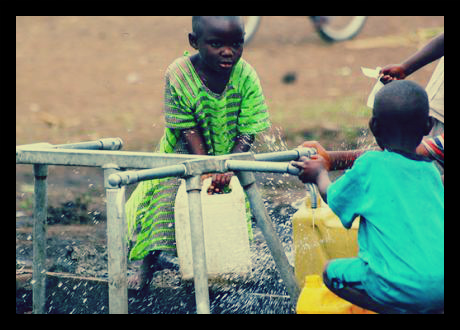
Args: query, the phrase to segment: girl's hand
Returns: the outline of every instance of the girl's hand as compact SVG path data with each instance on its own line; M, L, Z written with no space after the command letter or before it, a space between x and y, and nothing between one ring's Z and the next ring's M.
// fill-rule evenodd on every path
M212 181L207 191L208 194L211 195L215 193L220 194L224 193L224 187L228 186L234 173L232 172L227 172L225 173L221 173L213 174L212 177Z

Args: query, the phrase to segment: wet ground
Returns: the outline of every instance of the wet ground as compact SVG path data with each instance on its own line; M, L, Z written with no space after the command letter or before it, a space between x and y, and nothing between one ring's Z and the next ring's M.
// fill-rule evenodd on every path
M59 208L49 207L48 212L47 247L47 304L45 310L49 313L108 313L106 225L104 210L89 210L86 204L77 201L64 203ZM252 271L245 277L226 276L210 282L210 307L212 313L252 313L263 314L268 313L285 314L294 312L293 306L260 231L254 223L254 240L251 244ZM193 282L181 280L177 258L166 254L160 258L160 262L165 268L155 273L149 295L133 289L129 289L129 313L196 313L195 298ZM274 183L261 186L265 199L265 203L290 262L293 263L292 246L292 231L291 216L296 210L291 204L290 200L300 200L305 194L297 189L287 189L283 198L272 192L283 186L298 185L289 176L262 174L258 179ZM16 298L16 313L29 313L32 307L31 286L32 246L32 217L18 213L17 222L16 247L16 271L17 275ZM139 269L139 262L129 262L128 267L128 275L133 274Z
M289 314L294 312L289 298L279 277L272 260L264 260L268 257L261 258L260 252L267 247L256 246L258 257L254 257L254 268L252 274L247 278L224 277L218 281L211 281L209 286L210 306L211 313L216 314ZM67 276L61 273L49 273L47 277L47 302L45 308L46 313L55 314L103 314L108 313L108 288L106 279L85 277ZM195 295L193 283L189 281L181 281L177 267L156 272L154 276L154 280L149 293L144 293L138 290L128 289L128 311L132 314L191 314L196 313ZM27 313L31 311L31 291L29 287L24 287L16 290L16 313ZM266 255L268 251L263 251L262 255Z

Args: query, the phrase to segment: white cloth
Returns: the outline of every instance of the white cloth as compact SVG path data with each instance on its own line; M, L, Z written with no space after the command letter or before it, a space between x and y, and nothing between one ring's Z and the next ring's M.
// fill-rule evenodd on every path
M438 120L444 124L444 55L440 60L432 75L432 76L426 87L426 92L427 92L430 104L430 115Z

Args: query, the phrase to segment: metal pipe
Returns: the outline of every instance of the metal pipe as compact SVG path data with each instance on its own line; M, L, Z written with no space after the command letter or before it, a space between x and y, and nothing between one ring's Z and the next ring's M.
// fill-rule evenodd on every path
M120 150L123 146L123 142L121 138L105 138L97 140L84 142L66 144L55 145L51 147L61 149L75 149L98 150Z
M295 160L299 159L301 156L305 156L309 157L317 152L312 148L296 148L296 149L285 151L281 151L266 153L258 154L254 154L254 159L258 161L276 161L278 162Z
M312 209L316 209L318 206L318 196L319 192L317 187L316 184L312 183L306 183L305 186L307 190L308 190L310 195L311 207Z
M116 186L132 184L136 183L140 181L149 180L156 178L162 178L172 176L184 176L186 173L186 167L182 164L174 165L163 167L151 169L135 171L130 171L118 172L109 176L108 181L112 186Z
M293 267L289 263L281 243L279 240L264 204L262 198L255 182L254 175L249 172L237 172L237 176L247 195L250 203L252 213L255 217L258 225L261 230L269 248L281 277L286 287L288 293L291 298L291 302L294 307L300 294L300 288L296 280Z
M28 146L20 146L16 148L16 164L41 164L71 166L80 166L101 167L108 163L112 163L116 164L121 168L149 169L166 166L175 165L189 160L200 159L210 159L216 156L211 156L180 154L152 153L142 152L119 151L93 150L61 149L45 148L41 149Z
M152 153L109 150L60 149L46 143L37 143L39 144L22 145L16 147L16 164L38 164L72 166L84 166L101 167L108 163L117 164L121 168L149 169L166 166L175 165L186 161L202 159L214 159L219 158L235 160L248 159L255 159L258 161L288 161L297 159L304 155L310 155L314 153L314 149L308 148L301 148L294 150L282 152L277 152L261 154L243 153L220 156L212 156L181 154Z
M108 284L109 292L109 314L128 314L128 309L127 269L127 250L125 236L125 222L124 205L125 203L124 188L113 188L108 182L108 177L118 171L118 166L114 164L107 164L104 168L104 178L106 191L107 209L107 238L108 266L109 280Z
M49 143L37 143L17 146L17 148L22 149L50 148L57 149L75 149L98 150L119 150L123 147L123 142L121 138L102 138L102 139L90 141L81 142L65 144L53 145Z
M199 175L186 178L186 187L188 195L188 199L190 222L190 227L192 251L195 293L197 314L210 314L209 292L208 285L206 258L204 237L202 211L201 194L201 176Z
M34 211L33 240L33 279L32 283L33 297L33 314L44 314L45 312L46 294L46 270L45 266L46 258L46 230L47 208L47 185L48 165L34 165L34 175L35 179L34 188L34 198L35 196Z
M117 172L116 174L112 174L108 179L110 184L115 187L116 186L132 184L142 181L172 176L183 176L187 174L187 165L179 164L169 166L145 170ZM289 163L273 162L238 160L226 160L223 169L239 171L267 172L278 173L287 173L297 175L300 170ZM209 162L209 159L195 160L195 162L201 162L198 166L195 164L194 168L200 167L200 171L205 168L206 163Z
M287 173L295 175L299 173L299 169L286 162L282 163L282 162L255 161L238 160L226 160L226 166L229 170L240 171L262 172L283 173Z

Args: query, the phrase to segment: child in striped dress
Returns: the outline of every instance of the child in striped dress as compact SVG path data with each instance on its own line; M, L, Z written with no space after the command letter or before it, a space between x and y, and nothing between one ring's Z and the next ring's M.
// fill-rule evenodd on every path
M241 18L236 16L194 16L192 20L193 32L189 34L189 44L199 52L195 55L181 57L173 62L168 68L166 74L165 99L165 130L157 151L167 153L183 153L209 155L219 155L249 151L256 134L270 127L268 112L258 77L254 69L242 58L244 38L244 27ZM141 182L131 196L126 205L126 210L129 236L132 237L136 228L140 226L134 246L131 250L129 256L131 260L143 260L141 271L134 280L143 289L147 288L152 277L161 251L176 253L174 221L174 202L179 184L179 179L174 177ZM214 174L208 193L221 193L223 188L230 182L232 173ZM252 229L248 216L248 231Z

